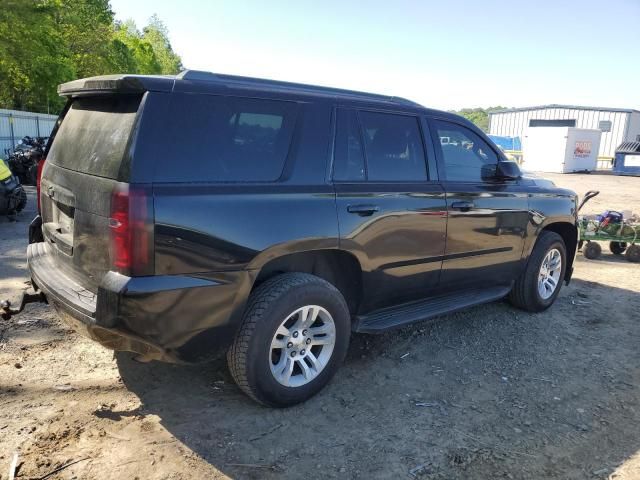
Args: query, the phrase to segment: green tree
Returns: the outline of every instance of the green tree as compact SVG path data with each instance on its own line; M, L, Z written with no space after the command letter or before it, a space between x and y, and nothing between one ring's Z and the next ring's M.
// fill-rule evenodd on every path
M133 70L129 70L128 73L151 74L162 74L162 68L158 60L151 44L145 40L139 31L134 21L130 19L124 22L115 24L115 39L128 48L133 60Z
M181 59L172 49L167 28L155 14L141 33L132 21L122 23L116 22L108 0L0 0L0 108L11 108L24 110L57 112L65 103L57 94L57 85L72 79L113 73L174 74L182 69Z
M173 50L169 38L168 28L164 24L155 13L150 19L148 24L143 30L142 38L150 44L160 65L162 74L178 74L182 69L182 62L180 57Z
M488 132L489 126L489 113L495 111L504 109L504 107L499 106L495 107L490 107L486 109L482 108L464 108L458 111L451 111L464 117L473 123L481 129L486 132Z
M74 67L74 72L77 77L86 77L101 74L115 72L111 54L113 33L113 15L108 0L62 0L56 16L59 31L71 56L71 60Z
M60 7L60 0L1 0L0 5L0 105L9 108L40 111L57 110L63 103L57 96L56 89L58 84L73 78L74 71L69 52L57 26L55 16Z

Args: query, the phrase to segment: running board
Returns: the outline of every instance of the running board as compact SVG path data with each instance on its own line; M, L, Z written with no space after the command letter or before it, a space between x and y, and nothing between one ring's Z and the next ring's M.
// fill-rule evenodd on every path
M476 305L498 300L506 296L512 288L508 286L499 286L482 289L471 289L435 296L421 301L408 303L375 311L367 315L356 316L354 320L353 331L363 333L382 333L388 330L404 326L419 321L467 308Z

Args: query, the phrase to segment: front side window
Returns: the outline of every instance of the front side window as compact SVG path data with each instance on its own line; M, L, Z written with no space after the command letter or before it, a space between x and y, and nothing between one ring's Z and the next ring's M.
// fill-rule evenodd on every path
M497 155L482 138L471 130L463 126L450 122L435 120L433 124L437 139L435 147L440 149L445 171L445 177L447 181L479 182L486 178L492 177L497 167L498 159Z

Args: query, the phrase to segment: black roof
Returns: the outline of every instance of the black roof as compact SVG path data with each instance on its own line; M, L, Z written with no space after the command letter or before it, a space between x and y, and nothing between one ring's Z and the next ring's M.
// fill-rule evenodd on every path
M348 102L352 101L359 102L372 106L398 107L399 110L428 113L443 118L460 122L475 130L480 131L472 122L454 113L427 108L415 102L399 97L336 88L238 76L191 70L186 70L177 75L146 75L122 74L99 76L76 80L59 85L58 92L61 96L97 95L115 91L125 93L141 93L149 91L221 94L230 93L254 94L268 93L310 100L322 98Z
M200 83L200 90L206 90L208 84L211 89L219 90L221 87L247 89L252 89L277 93L294 93L299 95L331 97L348 100L357 100L389 103L420 108L425 108L420 105L404 98L342 89L247 77L222 74L193 70L186 70L175 76L149 75L135 75L125 74L100 76L81 79L62 84L58 88L58 93L64 96L88 94L93 94L114 90L133 93L147 91L166 91L183 90L186 84Z

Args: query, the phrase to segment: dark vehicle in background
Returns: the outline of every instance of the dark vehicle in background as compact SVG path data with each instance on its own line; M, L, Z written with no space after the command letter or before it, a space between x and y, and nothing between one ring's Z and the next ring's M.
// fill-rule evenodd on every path
M351 332L377 333L462 308L507 297L516 306L536 313L549 307L570 277L577 244L576 195L547 181L525 177L479 129L459 116L426 108L402 98L186 70L176 77L120 75L90 78L61 85L59 92L69 100L57 124L42 174L40 192L43 241L28 245L28 262L32 280L66 321L109 348L137 352L142 359L193 363L226 352L231 373L242 390L258 402L273 406L288 406L311 397L329 381L346 355Z
M47 137L35 137L25 136L7 157L7 163L12 172L20 181L23 185L36 185L38 167L43 158Z

